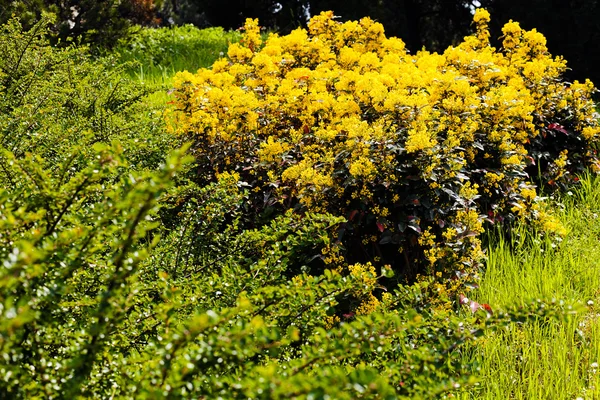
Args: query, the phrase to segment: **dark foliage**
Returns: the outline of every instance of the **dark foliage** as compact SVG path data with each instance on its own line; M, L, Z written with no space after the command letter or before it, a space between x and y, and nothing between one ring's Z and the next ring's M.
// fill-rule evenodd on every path
M23 25L26 29L33 27L42 17L42 15L49 13L55 15L55 21L50 32L50 36L55 43L64 43L74 40L89 44L95 47L112 47L118 39L126 35L133 24L146 25L157 25L159 21L153 0L108 0L104 1L90 0L30 0L20 1L0 0L0 23L6 23L13 15L20 18Z

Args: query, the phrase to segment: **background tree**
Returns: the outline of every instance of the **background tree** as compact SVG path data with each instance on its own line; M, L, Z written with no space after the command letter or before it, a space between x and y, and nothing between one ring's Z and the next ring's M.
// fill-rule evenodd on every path
M448 46L459 43L464 36L470 33L472 13L476 7L486 7L492 14L491 36L493 44L498 45L502 26L511 19L520 22L525 29L536 29L546 36L550 53L568 58L570 69L567 79L600 81L600 71L596 66L600 60L600 49L596 44L600 38L600 6L598 0L530 0L526 2L515 0L323 0L318 2L307 0L97 0L26 0L20 1L0 0L0 23L8 20L13 14L18 16L26 29L34 25L43 12L55 13L57 19L53 30L57 41L76 39L101 47L109 47L128 32L131 25L166 25L191 23L199 27L219 26L225 29L236 29L243 25L245 18L259 18L262 27L285 34L300 26L306 26L309 17L326 10L333 10L340 21L355 20L368 16L384 25L387 35L400 37L412 53L424 49L440 52Z
M358 19L368 16L382 23L385 27L387 36L397 36L404 40L411 51L415 52L425 47L429 50L439 51L452 44L456 44L469 32L472 15L473 1L467 0L434 1L420 0L404 0L400 1L384 0L375 1L357 0L326 0L311 5L311 13L316 14L321 11L332 10L338 15L342 21Z
M162 2L160 11L166 21L176 24L183 24L190 23L200 27L218 26L227 29L236 29L242 26L246 18L259 18L261 25L270 30L286 33L300 26L305 26L308 21L310 4L308 0L256 0L252 1L238 0L171 0Z
M549 51L553 54L562 56L568 60L568 65L571 69L567 75L569 79L585 80L587 77L596 83L600 82L600 71L597 66L600 61L600 48L598 44L600 40L600 2L596 0L530 0L525 2L512 0L482 0L481 5L489 10L492 16L491 34L492 40L497 40L501 34L501 27L511 19L519 22L524 29L536 29L544 35L548 42Z
M156 12L157 8L152 0L109 0L105 1L87 0L28 0L20 1L0 0L0 23L5 23L14 15L19 17L24 28L28 29L38 22L44 13L54 14L56 18L51 33L54 42L65 42L73 40L78 40L96 47L110 47L115 44L118 39L126 35L131 25L157 25L160 21Z

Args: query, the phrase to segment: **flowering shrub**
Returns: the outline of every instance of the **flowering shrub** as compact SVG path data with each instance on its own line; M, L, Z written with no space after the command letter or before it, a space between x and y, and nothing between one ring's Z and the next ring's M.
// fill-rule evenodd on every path
M522 30L517 22L509 22L504 28L503 48L497 50L489 45L488 12L481 9L474 14L475 33L442 54L423 52L408 54L401 39L385 37L382 25L368 18L344 23L336 22L331 11L312 18L308 31L299 29L284 37L273 33L262 43L257 20L247 20L243 42L230 45L227 57L196 73L182 72L175 77L176 110L171 118L176 131L192 141L200 180L212 181L218 172L235 171L252 189L254 210L257 214L293 208L298 211L330 212L347 218L338 235L344 249L333 249L336 257L322 257L332 267L354 262L388 264L404 274L440 272L446 274L473 271L483 256L479 236L487 223L526 218L551 233L561 233L561 227L539 207L534 180L550 186L568 180L569 173L598 163L594 150L600 130L591 97L594 88L591 82L568 84L560 79L567 65L561 57L553 58L547 51L545 38L539 32Z

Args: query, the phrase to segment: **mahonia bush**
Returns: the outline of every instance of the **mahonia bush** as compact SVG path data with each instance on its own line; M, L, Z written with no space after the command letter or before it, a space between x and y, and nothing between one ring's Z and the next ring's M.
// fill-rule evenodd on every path
M594 84L562 81L566 60L549 55L544 36L535 30L527 31L512 21L504 26L502 47L498 50L489 44L489 12L479 8L474 16L475 33L440 55L424 51L409 55L401 39L385 36L383 26L368 18L342 23L335 21L333 12L324 12L310 20L308 30L298 29L283 37L272 33L263 43L257 20L247 19L243 41L230 46L226 57L198 73L180 72L175 79L176 108L170 115L172 129L192 143L200 183L213 181L220 172L235 172L251 189L251 200L257 223L264 222L264 217L290 208L298 212L328 212L347 218L338 231L340 247L330 246L322 257L326 268L346 268L355 262L388 265L405 276L440 273L444 276L474 277L483 257L480 238L484 225L524 219L549 234L564 234L562 227L541 207L535 182L551 189L567 183L576 172L600 167L595 150L600 129L592 98Z

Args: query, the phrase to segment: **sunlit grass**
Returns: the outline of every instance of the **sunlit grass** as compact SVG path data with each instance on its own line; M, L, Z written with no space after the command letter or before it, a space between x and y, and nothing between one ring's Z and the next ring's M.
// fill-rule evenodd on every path
M586 175L577 188L556 202L556 210L569 233L560 245L553 247L552 242L527 232L525 228L519 229L511 240L495 238L489 250L489 259L486 271L476 296L477 301L488 303L497 310L537 299L563 301L567 303L585 303L588 311L561 322L542 321L528 324L516 324L504 331L491 333L465 356L465 362L474 363L479 369L480 382L476 389L461 395L463 399L600 399L600 325L600 178Z
M220 28L199 29L191 25L163 28L143 28L131 36L127 42L120 43L115 50L119 57L119 61L130 65L127 70L129 76L149 85L169 85L173 76L180 71L196 72L200 68L207 68L226 53L230 43L234 43L240 40L242 34L234 31L228 32Z
M184 71L196 72L199 68L207 68L226 53L230 43L234 43L240 40L241 36L239 32L228 32L220 28L199 29L191 25L163 28L142 28L132 34L127 40L118 44L111 55L116 56L117 61L125 66L124 76L146 85L151 93L142 100L150 108L164 108L173 100L169 94L172 84L172 80L177 72Z

